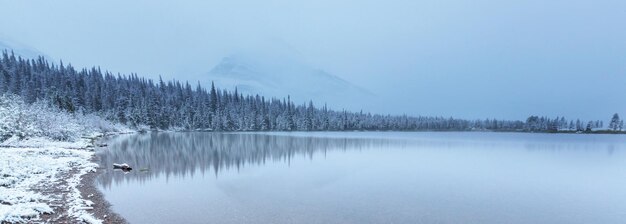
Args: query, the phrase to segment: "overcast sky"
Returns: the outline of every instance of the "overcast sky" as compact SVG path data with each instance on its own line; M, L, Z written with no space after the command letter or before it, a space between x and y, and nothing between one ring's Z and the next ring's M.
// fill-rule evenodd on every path
M468 118L494 118L523 119L532 114L608 120L612 113L619 112L626 116L626 1L622 0L525 0L513 1L483 0L369 1L365 0L269 1L73 1L0 1L0 39L6 39L34 47L55 59L61 59L78 67L97 65L114 72L128 73L135 72L142 76L152 77L199 79L224 57L238 50L252 48L267 40L279 40L296 49L308 63L363 87L388 100L364 100L363 109L374 112L420 115L438 115Z

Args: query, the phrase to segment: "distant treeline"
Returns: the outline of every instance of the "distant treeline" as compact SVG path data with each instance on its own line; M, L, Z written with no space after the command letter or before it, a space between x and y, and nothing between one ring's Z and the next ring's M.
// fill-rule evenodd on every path
M495 131L534 131L539 132L562 131L589 131L603 127L603 121L593 121L567 120L561 117L553 118L531 116L525 121L488 119L482 120L468 120L451 118L424 116L397 116L334 110L325 107L316 107L312 102L297 104L291 101L289 97L281 99L239 94L236 89L233 91L221 90L212 85L208 90L198 83L194 88L187 82L183 83L173 80L165 82L161 79L157 81L140 77L135 74L126 75L114 74L95 68L77 70L70 65L50 63L42 57L35 59L24 59L4 50L0 64L0 93L18 95L28 103L45 100L58 107L73 113L96 114L109 120L138 128L232 131L312 131L373 130L416 131L422 130L451 131L490 130ZM609 129L617 131L623 129L623 121L618 118L612 121Z

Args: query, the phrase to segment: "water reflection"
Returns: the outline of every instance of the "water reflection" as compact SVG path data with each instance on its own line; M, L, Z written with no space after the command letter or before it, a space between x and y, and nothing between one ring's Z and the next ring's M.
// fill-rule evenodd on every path
M99 152L102 166L107 168L97 181L107 189L112 183L133 179L144 181L162 174L169 178L170 175L179 176L192 176L199 172L203 175L209 170L217 177L219 172L226 169L238 169L247 165L261 165L267 162L281 162L290 163L291 159L298 156L312 158L317 154L325 156L326 152L330 150L361 150L371 148L384 148L392 145L400 147L408 143L404 140L348 138L300 137L257 134L200 133L155 133L127 136L119 136L109 140L108 150ZM135 167L135 171L126 176L109 168L115 163L128 163Z
M626 135L564 135L509 133L455 133L353 132L323 133L158 133L118 136L107 141L108 148L99 152L102 166L107 168L99 177L99 186L116 211L133 223L303 223L622 223L626 218L626 190ZM129 174L113 171L112 163L127 163L134 168Z
M204 176L208 171L217 177L222 170L239 169L247 165L261 165L267 162L283 162L289 164L293 157L306 157L313 159L314 155L325 156L327 151L348 150L383 149L392 147L417 149L432 148L439 150L462 149L505 150L516 150L520 149L530 152L539 152L569 150L598 152L603 150L608 156L624 147L623 137L596 135L561 135L498 133L489 134L481 133L370 133L346 134L326 133L310 134L222 133L205 133L201 132L179 133L160 133L118 136L108 140L109 145L107 150L99 152L102 166L107 168L98 179L101 186L108 188L113 183L124 181L145 181L163 174L168 180L170 176L192 176L199 172ZM136 169L128 174L113 171L111 166L115 163L129 163Z

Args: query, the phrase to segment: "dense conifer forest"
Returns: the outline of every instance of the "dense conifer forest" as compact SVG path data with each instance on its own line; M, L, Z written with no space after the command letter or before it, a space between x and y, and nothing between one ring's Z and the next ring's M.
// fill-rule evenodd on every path
M564 131L581 132L603 128L603 121L568 120L563 117L554 118L531 116L525 121L488 119L482 120L472 120L427 116L385 115L332 109L325 106L316 106L313 102L299 103L293 102L288 95L282 99L264 97L257 95L243 95L236 90L230 91L213 86L206 88L198 83L193 86L189 83L172 80L165 81L161 79L156 81L140 77L136 74L125 75L108 72L95 67L88 69L76 69L61 62L57 65L46 60L42 57L35 59L26 59L16 56L11 52L3 51L0 63L0 93L20 96L28 105L41 100L71 113L94 114L111 121L142 129L179 130L248 131L339 131L348 130L441 131L468 131L475 130L552 132ZM611 120L609 130L618 131L623 128L623 122L616 113Z

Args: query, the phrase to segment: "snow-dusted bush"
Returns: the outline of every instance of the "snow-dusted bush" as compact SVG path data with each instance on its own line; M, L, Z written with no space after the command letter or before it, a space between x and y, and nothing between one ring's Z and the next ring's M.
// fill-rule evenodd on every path
M28 107L31 114L34 126L38 132L35 136L42 137L47 137L56 140L69 141L73 141L81 136L81 133L84 129L72 115L55 107L50 106L46 101L37 101Z
M30 137L46 137L55 140L71 141L80 136L81 127L72 116L72 115L57 108L50 106L45 101L39 101L32 104L27 104L19 97L12 95L4 95L0 97L0 135L5 138L15 136L24 139Z
M136 131L143 133L147 132L151 130L149 126L141 124L140 124L135 127Z
M32 136L36 135L37 129L32 121L31 113L29 113L28 107L19 97L11 95L2 95L0 98L0 136L4 139L9 137L16 136L20 138L24 138L27 136Z
M0 140L4 140L11 137L17 137L20 139L24 139L32 137L45 137L53 140L66 141L73 141L84 135L91 135L99 133L114 132L125 132L130 130L128 128L120 124L113 123L93 114L83 115L80 113L73 114L50 105L47 101L38 101L31 104L25 103L20 97L12 95L2 95L0 98Z
M89 114L83 115L79 114L75 116L75 117L80 125L84 128L83 133L88 134L102 133L119 132L128 132L132 130L121 124L112 122L94 114Z

